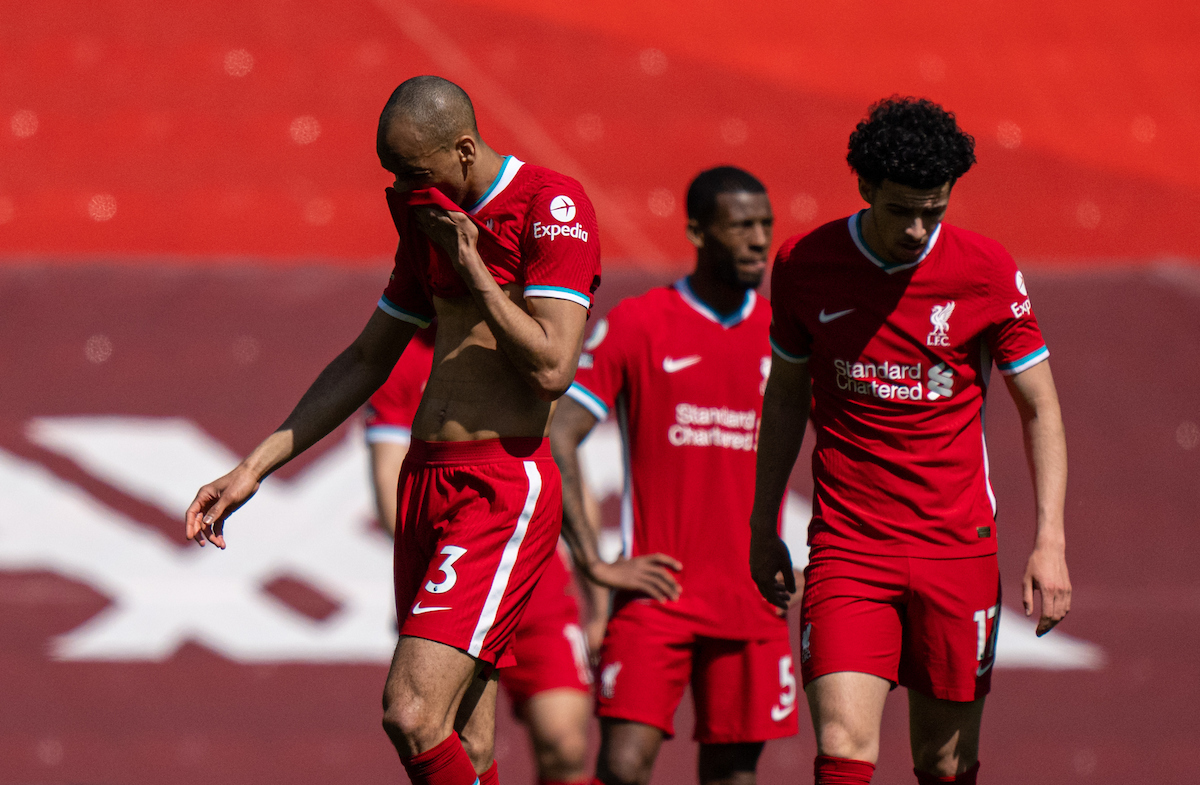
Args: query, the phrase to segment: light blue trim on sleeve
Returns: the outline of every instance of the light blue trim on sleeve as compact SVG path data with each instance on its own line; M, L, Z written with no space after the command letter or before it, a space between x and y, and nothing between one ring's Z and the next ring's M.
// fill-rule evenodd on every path
M374 425L365 428L365 440L367 444L384 443L394 443L407 445L411 443L411 428L395 425Z
M600 398L577 382L573 382L565 394L585 408L599 420L602 421L606 419L609 413L609 409Z
M997 366L1003 375L1013 375L1021 372L1049 358L1048 347L1042 346L1041 348L1015 361L1004 363L997 363Z
M590 297L578 291L564 287L541 285L530 285L525 287L523 295L527 298L536 297L567 300L581 305L586 308L592 307Z
M396 306L385 297L381 296L377 304L378 308L393 317L406 322L414 324L421 328L426 328L430 326L432 319L412 312L407 311Z
M809 356L800 356L791 354L781 349L774 339L769 337L769 342L774 353L782 359L787 362L795 364L800 364L805 363L809 360Z

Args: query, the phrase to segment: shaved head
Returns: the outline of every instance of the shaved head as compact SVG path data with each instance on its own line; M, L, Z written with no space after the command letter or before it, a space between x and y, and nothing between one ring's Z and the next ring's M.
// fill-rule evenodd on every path
M427 75L414 77L403 82L390 96L381 114L377 134L377 151L382 162L387 166L391 153L386 142L387 131L395 124L402 122L424 143L436 148L448 147L463 135L469 135L478 140L478 132L473 106L466 92L456 84L440 77Z

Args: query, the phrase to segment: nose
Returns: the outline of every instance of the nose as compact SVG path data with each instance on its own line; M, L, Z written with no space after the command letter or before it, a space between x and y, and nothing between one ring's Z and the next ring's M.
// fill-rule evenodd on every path
M764 248L770 244L770 234L768 229L763 223L755 223L752 227L749 240L752 248Z
M906 234L915 240L922 241L925 239L927 233L922 219L918 217L910 224L906 231Z

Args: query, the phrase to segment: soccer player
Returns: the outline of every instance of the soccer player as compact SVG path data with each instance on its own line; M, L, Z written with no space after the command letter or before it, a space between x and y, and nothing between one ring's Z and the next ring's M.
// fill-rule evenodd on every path
M282 425L227 475L201 488L186 515L186 536L225 548L225 519L251 497L263 479L351 416L386 379L417 328L439 321L432 370L412 427L412 441L401 478L396 545L396 597L400 637L384 690L384 725L414 785L485 785L498 781L493 757L496 668L512 664L511 639L535 583L556 549L561 517L561 482L545 439L554 405L574 377L592 294L599 283L599 248L594 209L577 181L497 153L481 140L470 100L458 85L425 75L401 83L384 107L378 127L377 150L382 165L396 177L386 196L400 239L391 280L360 336L323 371Z
M590 692L591 676L587 644L579 622L579 608L573 592L572 578L560 553L550 559L531 596L515 634L513 649L517 664L498 671L500 685L508 692L516 717L527 727L534 750L539 784L586 783L587 730L591 704ZM383 386L373 394L367 405L366 439L372 457L372 478L380 520L394 535L396 522L398 476L411 441L411 425L432 365L434 327L418 331Z
M695 701L700 783L752 783L764 741L796 733L796 689L785 618L758 594L744 567L750 544L744 521L752 506L755 451L764 386L769 366L769 304L754 292L765 272L774 219L764 186L748 172L724 166L697 175L687 192L687 236L697 250L695 271L674 284L619 303L591 334L576 377L552 424L551 444L564 478L564 532L581 569L598 583L618 589L600 655L597 707L603 733L595 778L605 785L645 785L663 740L673 735L673 715L690 680ZM626 445L629 482L622 514L624 558L608 565L598 558L592 530L583 523L577 448L595 424L616 412Z
M1023 579L1023 603L1028 616L1040 592L1039 636L1067 615L1071 592L1064 552L1065 439L1047 352L1020 271L999 243L943 222L953 185L974 164L974 139L959 129L953 115L927 100L894 97L874 105L850 138L848 158L868 209L787 241L777 255L772 282L774 357L764 402L752 528L750 571L763 596L782 608L793 589L788 551L776 533L774 519L811 412L817 440L812 460L815 494L801 612L801 671L817 737L816 783L869 783L877 760L881 717L887 693L898 684L908 687L911 746L917 782L976 783L981 713L989 687L1001 604L996 551L995 501L989 483L982 413L992 364L997 364L1020 414L1037 502L1037 536Z

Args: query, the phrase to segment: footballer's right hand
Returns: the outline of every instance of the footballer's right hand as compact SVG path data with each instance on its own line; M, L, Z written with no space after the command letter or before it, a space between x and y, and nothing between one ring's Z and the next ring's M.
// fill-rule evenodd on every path
M786 613L792 595L796 593L796 579L788 549L782 538L776 534L766 535L759 535L752 532L750 544L750 557L749 562L751 577L764 599Z
M627 559L622 557L611 563L601 561L591 565L590 576L595 582L613 589L643 593L658 601L678 600L682 589L672 573L682 570L683 566L680 562L667 554L655 553Z
M223 550L226 546L223 535L223 526L228 517L253 496L262 481L252 470L240 464L234 470L213 482L201 487L185 514L185 539L194 540L202 547L207 540Z

